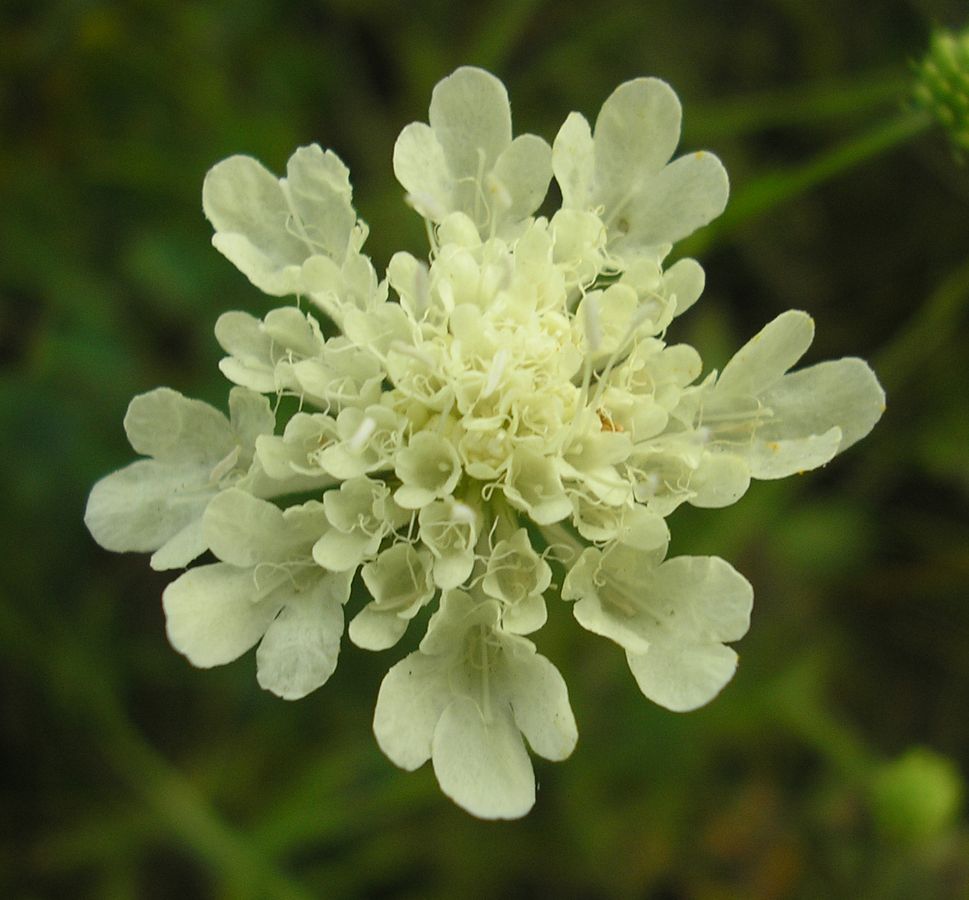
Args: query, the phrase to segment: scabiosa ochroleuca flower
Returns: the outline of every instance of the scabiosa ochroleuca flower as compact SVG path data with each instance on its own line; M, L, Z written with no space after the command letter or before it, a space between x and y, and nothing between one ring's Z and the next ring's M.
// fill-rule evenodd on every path
M202 196L217 248L267 295L297 298L262 318L229 311L214 326L230 391L230 416L165 388L134 398L124 423L133 448L147 458L101 480L92 491L85 521L107 549L152 551L154 568L185 567L208 549L219 561L190 568L166 589L163 599L170 642L199 667L227 663L255 646L259 685L291 700L323 685L336 667L352 583L358 578L367 599L350 612L348 639L365 650L391 649L415 622L427 623L419 647L390 668L378 694L373 729L384 753L406 770L431 762L443 791L468 811L487 819L520 817L534 805L535 783L527 748L552 761L569 756L578 736L563 677L532 640L554 606L570 601L579 625L620 645L642 693L670 710L689 711L711 700L734 674L738 656L729 646L747 631L753 589L726 561L715 557L667 557L669 515L681 504L721 508L741 498L752 478L773 479L821 466L869 432L883 411L884 393L865 362L849 358L790 371L811 344L814 323L805 312L785 312L749 341L720 372L704 374L698 351L667 336L704 289L704 271L692 258L665 265L672 244L718 216L728 199L728 176L715 156L701 151L670 161L680 137L680 104L668 84L648 77L624 83L606 100L593 127L577 112L567 118L551 146L535 135L513 137L508 99L502 82L478 68L461 68L435 87L428 122L407 125L393 150L394 172L429 229L430 256L396 253L381 281L363 250L367 229L354 210L348 171L337 156L314 145L296 150L282 179L245 155L229 158L207 173ZM285 394L299 398L301 411L278 423L270 400ZM562 206L550 216L536 215L554 174Z

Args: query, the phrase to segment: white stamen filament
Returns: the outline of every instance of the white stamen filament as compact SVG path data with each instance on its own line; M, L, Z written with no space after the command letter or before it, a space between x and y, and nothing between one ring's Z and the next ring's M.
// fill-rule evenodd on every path
M482 676L482 711L483 717L486 723L490 723L492 719L490 688L490 675L487 644L483 628L480 637Z
M452 512L454 521L461 522L474 525L476 519L474 510L466 504L457 500L453 505Z
M583 306L586 344L590 355L596 353L601 344L601 331L597 298L594 293L589 293L584 299Z
M440 221L447 215L447 211L437 200L434 196L426 192L413 192L405 195L405 201L410 205L424 218L435 222Z
M489 173L485 180L486 189L491 195L495 199L497 207L501 210L507 210L512 206L513 200L507 188L501 180L496 177L493 173Z
M373 434L376 429L377 424L374 418L367 416L362 421L348 442L349 449L356 451L361 449L367 441Z
M210 483L216 484L236 466L241 452L241 447L237 444L213 469L210 475Z
M498 349L492 361L485 387L482 393L482 397L488 397L494 392L498 385L506 367L509 355L507 348L503 347Z
M395 340L391 342L389 349L397 353L408 356L420 361L430 368L434 367L435 361L431 355L421 349L405 343L399 340Z
M647 304L641 304L630 320L626 333L609 358L606 365L598 377L598 386L592 401L593 407L598 405L607 386L607 380L613 369L619 361L620 356L626 346L634 336L639 327L648 316Z

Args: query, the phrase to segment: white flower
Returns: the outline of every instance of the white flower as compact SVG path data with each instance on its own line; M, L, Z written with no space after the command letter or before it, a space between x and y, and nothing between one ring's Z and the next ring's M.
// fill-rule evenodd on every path
M325 683L335 669L344 622L342 606L349 596L351 574L326 572L315 564L309 552L324 522L323 505L315 501L281 511L273 504L253 497L238 489L229 489L211 501L204 516L205 539L221 562L190 569L167 588L163 597L169 640L197 666L208 667L232 661L260 641L257 659L259 685L286 699L298 699Z
M436 501L423 507L418 516L420 539L434 556L433 577L438 587L445 589L456 587L468 579L474 568L474 549L479 527L478 517L474 509L460 501L449 499L445 501Z
M390 648L402 637L409 623L425 604L431 601L436 591L431 572L432 568L431 555L427 550L417 551L412 544L400 543L391 546L361 568L362 579L373 599L351 622L348 635L356 645L365 649L380 650Z
M271 310L261 322L245 312L228 312L219 317L215 327L216 339L229 355L220 361L219 368L230 381L258 392L296 395L322 408L336 412L346 406L366 407L379 402L383 372L378 359L368 352L357 347L344 337L324 339L318 320L292 306Z
M817 468L870 432L884 410L885 395L871 369L863 361L851 358L820 363L794 372L788 372L810 346L814 331L813 320L803 312L789 311L777 317L735 354L719 376L682 395L682 421L691 427L668 429L649 440L639 442L630 459L630 471L635 471L637 499L664 516L684 501L700 507L722 507L737 501L747 489L751 479L775 479Z
M463 66L435 87L430 105L429 124L413 123L404 128L394 148L394 172L416 210L432 222L441 222L451 212L467 213L483 237L502 232L503 226L524 220L538 208L545 196L551 176L551 150L545 141L529 133L512 140L510 107L503 83L482 69Z
M575 599L574 615L579 623L592 632L610 638L626 650L628 664L642 692L652 700L674 711L692 710L710 701L731 678L736 668L737 654L723 643L740 639L747 631L753 596L751 585L728 564L717 557L679 557L662 563L662 553L648 553L617 545L604 552L594 548L586 549L570 570L562 590L563 600Z
M257 287L270 295L307 294L328 313L339 320L345 306L367 308L379 291L368 259L359 253L366 236L366 227L355 218L348 170L335 154L313 145L298 149L288 161L286 178L278 179L254 159L237 154L211 168L203 185L203 210L215 229L213 244Z
M816 468L866 435L878 420L884 408L884 393L868 366L858 358L825 362L790 374L789 370L809 347L814 335L814 322L805 312L789 311L777 317L735 354L704 398L699 427L709 429L708 439L718 452L739 456L747 462L753 478L774 479Z
M534 773L522 740L523 734L534 752L550 760L566 759L576 744L577 733L564 681L552 663L537 653L531 641L503 632L499 625L499 606L495 601L476 599L461 591L446 591L418 650L390 669L381 686L374 717L374 730L380 747L398 765L411 771L432 758L436 777L445 793L467 810L483 818L516 818L529 811L535 800Z
M331 491L324 495L323 504L328 525L312 548L313 557L322 566L337 571L354 571L362 561L375 555L383 539L408 518L395 505L384 482L360 475L343 482L338 490Z
M421 508L436 499L443 499L451 495L461 475L461 461L452 443L442 435L433 432L424 431L416 433L407 446L398 453L396 459L396 473L402 482L395 494L396 503L406 508Z
M675 94L666 82L653 78L641 78L621 84L606 100L596 120L594 132L580 113L570 113L553 144L553 171L562 191L564 209L597 210L608 232L610 249L617 255L653 254L664 257L666 248L722 213L728 196L728 176L717 158L706 152L692 153L669 163L680 137L681 107Z
M287 479L272 483L253 462L254 443L259 436L272 432L276 420L266 399L242 387L231 390L229 401L231 420L210 405L186 398L169 388L160 388L133 398L125 418L125 429L133 450L151 458L134 463L100 480L90 494L84 520L97 542L112 551L155 551L150 563L154 569L182 568L208 549L202 532L202 516L210 501L223 489L239 485L266 498L305 489L308 480L289 472Z
M219 368L230 381L253 390L267 393L298 389L299 385L293 373L293 365L298 361L314 357L323 351L324 341L317 321L292 307L271 310L262 322L247 313L236 311L223 314L216 322L215 335L218 342L229 355L220 362Z
M544 595L551 583L552 573L550 566L533 548L526 530L522 528L497 543L488 558L486 572L482 582L482 588L485 594L502 602L501 621L503 630L515 634L528 634L542 627L548 618Z
M230 311L215 326L229 380L231 417L165 389L134 399L125 424L134 449L150 457L104 479L92 490L86 520L94 538L110 549L153 550L155 567L182 567L210 548L220 562L189 569L165 591L170 642L198 666L225 664L257 643L258 683L285 698L301 697L327 680L336 664L351 581L365 597L352 612L349 639L360 649L387 650L431 613L420 648L389 669L378 696L374 725L378 743L396 764L412 770L430 759L443 791L471 813L488 818L520 817L536 799L534 777L525 744L552 761L569 756L577 734L563 678L529 639L569 600L580 625L621 645L643 694L671 710L690 710L711 700L732 677L753 601L749 583L719 557L666 557L671 538L667 517L682 503L715 508L738 501L754 478L776 478L822 465L869 432L884 409L884 394L866 363L849 358L790 371L812 342L813 322L804 312L785 312L745 345L721 371L706 374L698 351L666 337L704 290L704 270L690 258L663 268L671 244L717 216L727 199L727 178L715 156L700 152L669 163L679 137L680 106L670 87L652 78L626 82L607 99L593 129L576 113L565 120L553 148L530 134L513 139L507 94L498 79L478 69L462 68L436 86L427 123L408 124L394 148L394 171L427 224L431 246L426 262L404 251L393 255L383 283L361 250L366 231L353 209L347 170L333 154L314 146L296 151L282 180L246 157L233 157L210 171L202 194L218 248L267 294L303 294L328 314L326 323L294 305L257 317ZM548 217L537 217L553 168L564 203ZM268 502L296 491L313 493L293 501ZM276 429L278 414L299 405Z

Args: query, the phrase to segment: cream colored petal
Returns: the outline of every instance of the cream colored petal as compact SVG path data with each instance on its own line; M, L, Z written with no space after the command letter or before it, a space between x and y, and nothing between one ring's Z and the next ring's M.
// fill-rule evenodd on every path
M512 505L525 512L538 524L549 524L562 520L572 512L572 504L565 492L561 479L551 458L542 456L528 449L520 448L513 457L503 489L505 496Z
M266 434L272 434L276 423L274 411L270 404L269 399L254 391L244 387L236 387L230 390L229 401L230 421L240 444L245 449L247 458L251 459L257 437Z
M417 769L431 757L434 730L444 710L451 701L446 666L437 660L415 651L390 669L381 683L375 709L373 727L378 744L383 752L398 766L409 771Z
M745 494L749 486L752 472L749 460L749 448L744 447L743 456L728 452L706 454L700 465L690 480L689 488L694 494L688 498L691 505L702 508L722 508L733 504Z
M705 273L701 266L696 260L689 258L684 258L673 264L663 275L663 287L667 296L675 297L675 307L674 316L679 316L687 310L698 300L702 293L705 285Z
M727 393L757 396L780 380L784 375L806 352L813 340L814 334L814 321L806 312L790 310L775 318L734 354L721 372L716 384L716 390L720 393Z
M653 634L654 638L673 643L689 643L709 641L736 641L748 631L753 596L751 584L727 562L717 557L695 556L682 556L668 560L656 569L654 576L645 587L649 595L647 602L651 614L664 622L664 634Z
M449 213L454 211L454 181L445 158L444 151L433 130L425 123L411 123L403 129L395 144L393 158L394 175L408 193L408 200L420 214L431 221L440 222Z
M566 684L556 667L540 654L520 652L507 654L507 695L510 700L516 725L522 732L534 752L549 760L563 760L571 754L577 742L577 727L569 702Z
M492 196L489 202L499 220L519 221L533 214L544 201L552 174L551 163L551 149L546 141L534 135L526 134L516 138L502 151L495 164L492 174L493 191L507 192L507 196ZM485 189L487 195L489 183L486 179Z
M279 610L279 604L271 600L255 602L252 572L222 563L192 568L167 587L163 595L168 637L175 649L184 654L197 667L210 667L227 663L242 655L260 639Z
M294 306L286 306L270 310L263 319L262 330L281 350L290 351L298 357L305 357L317 355L324 348L324 340L317 321Z
M535 803L535 784L532 766L517 726L507 708L494 709L487 721L474 701L466 697L457 697L449 704L441 716L434 731L432 756L435 774L443 792L468 812L483 819L514 819L525 815Z
M724 167L714 155L702 151L679 158L648 181L639 192L631 195L628 202L618 205L610 219L610 237L614 239L617 252L638 251L673 243L689 235L721 214L725 208L729 192L729 181Z
M584 628L590 632L607 638L632 652L644 652L649 646L649 641L641 635L642 630L635 621L626 621L622 615L617 615L612 603L605 605L599 595L594 593L586 593L574 604L573 613L576 621Z
M206 403L185 397L176 391L162 387L137 396L130 402L124 421L124 427L130 443L136 452L165 462L214 465L224 458L235 446L236 440L228 420L223 413Z
M289 231L299 237L309 250L302 258L322 253L340 263L345 257L356 218L352 203L348 169L331 150L324 151L316 144L299 148L289 159L283 190L290 205L291 215L287 225Z
M815 469L829 462L836 454L842 441L841 430L836 426L821 434L799 438L770 440L757 439L745 448L744 457L749 466L751 477L764 480L781 478Z
M191 522L174 535L153 554L150 560L150 567L157 571L167 570L185 567L208 549L205 539L201 516Z
M272 340L263 331L259 320L245 312L231 311L221 315L215 324L215 336L220 345L229 355L219 362L219 368L230 381L260 392L269 393L276 389L273 364L271 358Z
M502 613L502 629L511 634L520 635L531 634L544 626L547 620L547 610L544 598L541 594L535 594L527 597L513 605L504 607Z
M103 478L94 485L88 500L84 520L94 539L104 548L117 552L145 552L158 550L193 522L200 519L216 489L208 487L208 468L164 464L155 460L141 460Z
M297 292L299 288L299 266L315 250L304 239L290 230L291 209L277 178L253 158L237 155L220 162L207 173L203 186L203 210L216 231L213 243L255 286L272 295L279 296Z
M594 178L595 166L595 148L589 123L580 113L572 112L566 119L553 142L552 163L554 175L562 194L562 209L590 210L596 207Z
M393 611L381 610L373 604L368 604L351 620L348 632L351 641L360 648L373 651L378 651L388 649L396 644L406 631L409 621Z
M679 100L668 84L656 78L639 78L620 85L605 101L596 120L594 133L595 155L595 177L598 201L604 205L607 219L620 212L625 198L640 192L669 160L679 140L681 117Z
M486 71L473 67L461 67L437 84L433 90L429 113L429 122L442 148L451 173L455 179L480 176L481 171L489 171L512 138L511 116L507 93L501 81Z
M655 513L648 510L642 505L637 504L627 511L623 517L619 538L622 544L642 550L651 551L666 547L669 543L670 535L669 529L664 519Z
M207 544L221 561L242 567L252 567L264 562L284 561L289 546L282 512L275 504L255 497L239 489L233 488L222 492L209 503L204 516L204 533Z
M326 588L321 584L313 592L291 599L269 626L257 650L257 680L261 687L284 699L292 700L302 698L325 683L336 669L344 625L343 609L338 597L327 596Z
M461 551L445 552L435 558L433 564L433 579L437 587L446 590L456 588L464 583L471 574L474 564L474 557L473 550L469 549Z
M320 537L313 547L312 554L318 565L335 572L355 570L369 553L375 552L377 546L370 546L378 543L359 533L346 533L332 527Z
M821 434L834 425L842 431L838 452L845 450L870 432L885 410L885 394L871 368L862 360L854 357L820 363L787 375L773 386L763 397L763 401L775 414L758 435L769 439L774 437L773 423L777 422L778 436Z
M627 653L627 661L639 687L646 697L671 711L684 712L699 708L714 698L733 676L737 667L737 653L718 642L692 645L654 645L644 654Z

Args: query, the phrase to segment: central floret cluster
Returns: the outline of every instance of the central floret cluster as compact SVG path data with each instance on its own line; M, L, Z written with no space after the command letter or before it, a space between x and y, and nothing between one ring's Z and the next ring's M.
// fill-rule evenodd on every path
M693 259L663 265L673 243L722 212L728 193L727 176L716 157L700 152L669 162L679 138L680 107L673 90L654 78L621 85L604 104L593 130L581 115L570 114L551 147L533 134L514 138L503 84L483 70L463 67L435 87L428 121L405 127L394 150L394 171L429 228L429 261L398 252L380 281L362 250L367 231L353 209L348 171L334 154L314 146L298 149L280 180L250 157L232 157L210 170L202 194L217 246L264 293L308 300L273 310L261 320L242 312L225 313L215 326L230 392L230 416L164 388L134 399L125 422L133 448L148 457L101 481L92 492L86 522L108 549L153 551L155 568L185 567L208 549L220 561L188 569L163 595L170 640L198 666L228 663L257 643L258 683L285 698L300 698L324 683L335 669L353 579L359 578L368 598L349 621L349 640L370 651L393 647L425 607L435 605L419 648L389 670L377 700L374 728L382 749L404 769L432 760L443 791L471 812L486 817L522 816L534 803L534 779L523 739L546 759L562 759L574 749L576 729L563 678L527 637L546 623L546 599L572 601L579 624L620 644L643 694L673 710L690 710L712 699L736 670L736 655L727 645L747 630L753 592L745 579L718 557L666 558L669 514L682 503L714 508L736 502L754 478L775 478L817 467L868 432L881 414L884 394L864 362L846 359L788 373L812 342L813 324L805 312L785 312L742 348L723 370L701 379L702 363L694 348L665 340L670 324L701 296L705 275ZM301 408L279 430L270 397L298 396ZM536 216L555 174L562 206L550 216Z

